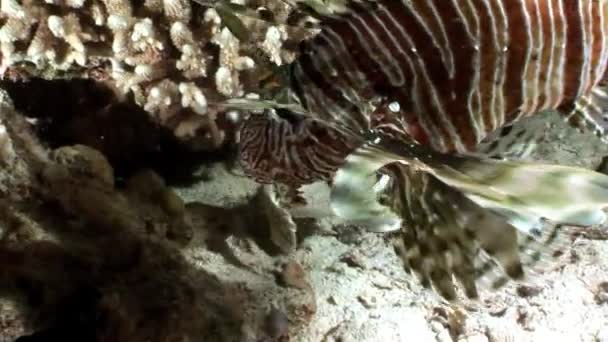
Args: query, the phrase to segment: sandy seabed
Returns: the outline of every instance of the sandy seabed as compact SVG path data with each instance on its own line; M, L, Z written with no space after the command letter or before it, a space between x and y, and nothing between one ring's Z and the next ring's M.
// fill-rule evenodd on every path
M233 266L227 267L208 262L224 281L242 282L253 291L276 293L274 272L280 272L281 263L296 262L304 268L306 283L301 289L289 290L281 296L267 295L270 301L262 305L287 308L292 297L299 293L298 299L303 306L310 305L301 296L307 292L316 310L308 325L297 331L290 332L290 341L557 341L608 341L608 242L591 235L575 239L570 252L565 254L550 271L525 284L511 284L498 291L483 293L480 301L451 305L419 285L414 278L403 271L399 260L389 243L380 235L342 226L329 220L316 223L316 234L304 237L295 254L280 261L269 257L262 252L242 255L242 260L257 271L251 273ZM550 113L537 119L549 121L549 128L532 157L536 159L597 169L608 149L592 136L581 134L562 123L556 115ZM242 189L247 188L248 181L241 187L235 178L218 176L216 185L204 184L200 188L179 190L181 194L190 200L205 198L211 203L218 201L230 201L225 193L246 196ZM312 197L321 197L311 203L323 203L326 193L322 187L316 187L306 192ZM206 254L193 248L187 255Z

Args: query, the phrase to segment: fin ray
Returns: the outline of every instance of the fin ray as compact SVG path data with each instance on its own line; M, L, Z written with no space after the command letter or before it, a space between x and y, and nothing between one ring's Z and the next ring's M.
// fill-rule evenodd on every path
M443 297L454 299L454 280L458 281L469 297L477 297L478 288L498 288L511 279L524 279L545 269L550 265L548 261L560 255L571 242L563 224L588 225L598 224L604 220L603 208L608 205L608 176L580 168L532 163L483 159L469 156L447 156L417 148L413 145L402 145L404 152L399 154L382 142L365 144L347 157L344 166L338 170L334 178L331 199L332 210L339 216L355 215L362 222L367 215L378 223L383 219L401 227L404 251L401 255L405 266L416 274L423 285L433 286ZM377 171L391 175L392 183L387 206L377 202L378 195L373 189ZM373 215L386 215L380 219Z
M467 297L474 298L478 297L479 291L496 289L511 279L524 280L541 272L551 265L550 261L569 246L569 238L562 228L547 222L546 228L534 235L530 236L517 230L501 217L479 206L454 189L447 186L428 173L416 171L405 165L399 164L392 164L385 167L393 180L389 206L403 217L401 239L398 243L399 254L407 271L414 273L422 284L433 287L439 294L448 299L454 299L456 295L456 281L464 291Z
M593 133L605 142L608 142L608 86L595 86L588 95L581 97L575 104L573 109L566 117L566 121L573 126L583 131L588 131Z
M467 154L469 155L487 158L514 160L527 160L536 147L545 131L545 122L535 117L527 117L521 119L514 123L502 127L491 133L481 142L476 146L475 151Z

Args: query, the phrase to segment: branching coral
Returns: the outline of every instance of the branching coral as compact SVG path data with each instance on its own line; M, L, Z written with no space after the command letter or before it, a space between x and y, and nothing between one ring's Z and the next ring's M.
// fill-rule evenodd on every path
M185 141L206 134L211 145L202 147L214 149L225 143L233 120L224 120L224 110L213 105L228 99L258 92L260 75L266 75L268 65L287 63L295 55L282 47L289 37L287 26L244 16L238 19L242 29L248 31L245 36L231 25L239 14L204 7L190 0L53 0L43 1L21 0L2 0L0 8L0 73L5 78L43 77L47 79L68 78L90 78L108 83L115 91L122 101L133 101L148 112L157 122L173 130L176 136ZM286 21L289 6L281 1L240 3L253 7L266 6L267 10L278 13L275 19Z

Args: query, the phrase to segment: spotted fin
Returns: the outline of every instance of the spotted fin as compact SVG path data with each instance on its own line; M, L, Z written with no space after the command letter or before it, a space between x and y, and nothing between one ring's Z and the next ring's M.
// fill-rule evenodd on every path
M566 166L509 161L461 159L443 169L432 173L443 182L465 193L467 197L479 205L506 218L509 223L522 231L529 233L543 226L545 219L561 224L588 226L604 223L605 217L603 208L608 206L608 176L585 169Z
M519 279L524 276L524 269L533 269L568 245L568 238L563 229L563 225L591 226L604 222L605 216L602 209L608 205L608 176L584 169L562 166L438 154L415 145L401 145L401 151L396 151L395 145L380 143L363 145L349 156L344 165L335 175L331 198L331 206L335 213L346 218L353 214L362 222L367 214L374 221L381 221L376 215L384 215L384 219L392 224L392 228L402 227L406 253L404 259L411 269L415 270L424 283L431 284L446 298L454 298L452 276L459 280L469 297L477 294L476 284L497 288L511 278ZM388 205L379 204L376 192L371 187L380 168L408 168L397 173L401 178L393 176L394 188L403 189L388 195Z
M474 156L498 159L517 160L527 160L536 147L546 129L546 121L540 120L536 117L526 117L512 124L503 126L490 134L469 154Z
M454 299L456 295L456 281L460 284L467 297L477 298L479 289L493 289L499 287L510 279L522 279L545 269L547 265L546 261L552 259L566 248L569 243L568 236L559 225L551 225L547 222L544 228L535 235L520 232L501 217L477 205L461 193L447 186L428 173L417 171L402 164L393 164L385 168L393 181L390 189L391 195L388 205L403 218L401 239L398 243L398 250L406 269L413 272L427 288L433 286L439 294L448 299Z
M462 192L470 199L481 206L509 218L511 224L525 231L532 229L540 223L540 217L559 223L586 226L602 222L605 216L602 209L608 205L608 176L592 171L575 167L519 161L508 161L438 153L419 145L399 143L388 138L374 144L366 144L350 155L359 155L359 169L362 169L361 157L374 160L374 166L396 162L407 164L434 175L442 182ZM341 172L349 172L351 159L347 158L347 163L342 167ZM335 178L341 180L340 169Z
M584 131L588 131L593 133L605 142L608 142L608 86L596 86L589 94L580 98L575 104L573 109L566 115L566 119L571 125Z

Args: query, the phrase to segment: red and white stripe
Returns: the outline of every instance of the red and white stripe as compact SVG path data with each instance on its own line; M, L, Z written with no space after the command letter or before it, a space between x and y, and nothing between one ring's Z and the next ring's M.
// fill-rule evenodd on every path
M608 63L608 0L379 0L375 10L354 9L351 13L325 24L319 37L305 44L295 80L307 102L321 118L328 117L349 123L348 116L372 116L371 111L349 111L353 97L345 94L358 94L357 99L364 102L380 98L399 102L406 124L402 130L420 132L432 147L442 152L471 150L489 133L514 120L544 110L567 106L588 93L605 76ZM360 123L371 123L367 120L355 120ZM407 128L407 123L419 126Z

